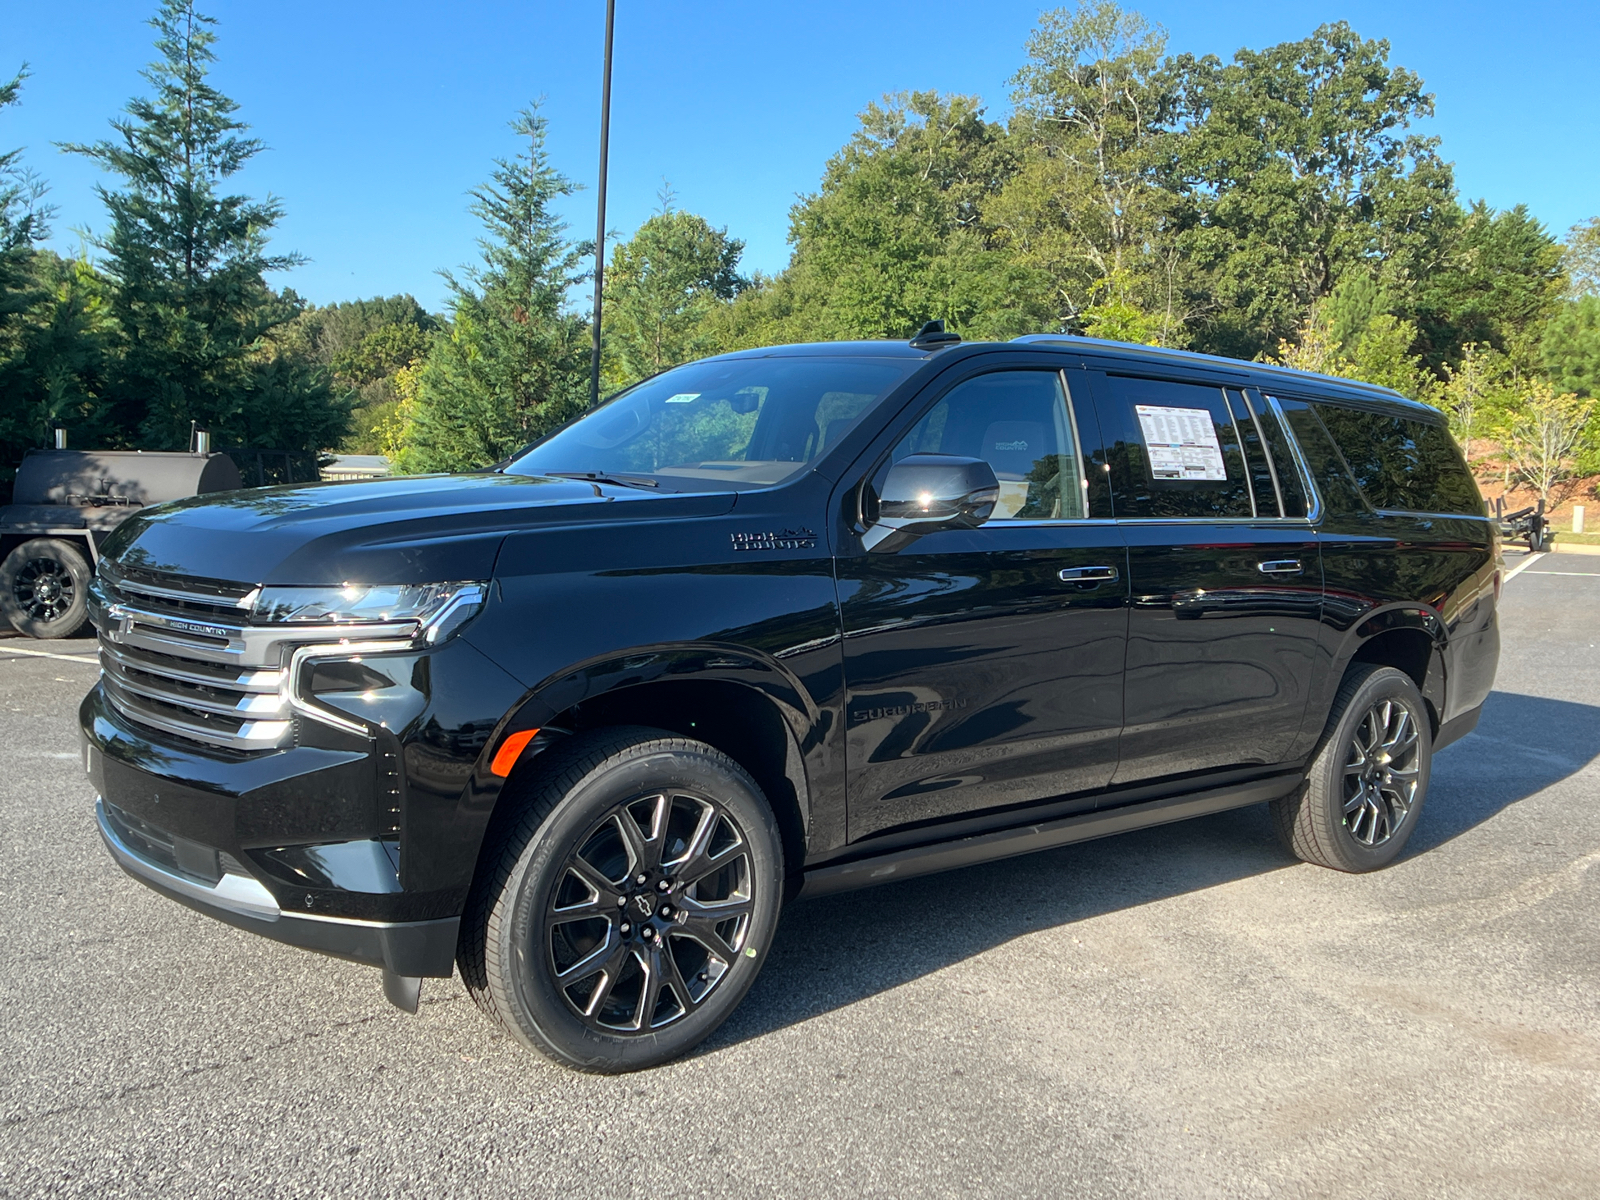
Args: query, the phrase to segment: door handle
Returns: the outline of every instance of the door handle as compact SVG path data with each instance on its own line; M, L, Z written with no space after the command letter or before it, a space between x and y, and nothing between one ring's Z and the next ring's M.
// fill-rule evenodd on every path
M1094 566L1061 569L1058 577L1065 582L1106 582L1118 580L1119 576L1117 568L1112 566Z
M1303 574L1303 565L1299 559L1287 559L1285 560L1269 560L1258 563L1258 570L1264 574Z

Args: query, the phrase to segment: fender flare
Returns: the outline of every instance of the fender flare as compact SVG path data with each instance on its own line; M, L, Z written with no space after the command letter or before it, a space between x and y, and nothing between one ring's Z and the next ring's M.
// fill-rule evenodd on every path
M804 686L778 659L743 646L711 642L692 642L633 648L625 652L610 652L563 667L534 686L501 720L487 739L473 771L480 784L497 790L503 781L489 770L501 746L514 734L547 727L554 718L582 703L629 689L655 684L681 682L733 684L758 694L776 710L786 739L785 771L794 787L803 833L811 826L811 783L805 766L806 756L831 732L830 714L819 708ZM540 736L531 741L519 761L548 747L553 741Z

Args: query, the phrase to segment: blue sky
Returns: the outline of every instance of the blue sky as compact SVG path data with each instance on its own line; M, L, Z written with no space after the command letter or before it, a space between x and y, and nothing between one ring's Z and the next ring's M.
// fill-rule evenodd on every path
M472 260L477 233L466 192L488 174L490 158L515 150L505 126L515 108L542 95L559 168L587 186L595 180L602 1L445 4L405 0L211 0L221 36L214 78L270 147L240 178L246 191L278 194L287 209L273 248L300 251L312 261L281 278L316 303L407 291L438 309L446 293L436 271ZM787 262L787 214L796 194L814 189L826 158L849 137L862 106L886 92L919 87L980 94L996 118L1008 111L1008 80L1041 5L1010 0L905 0L893 4L815 0L801 5L619 0L612 133L610 228L627 233L651 212L664 179L681 204L746 240L745 268L775 271ZM1593 70L1600 57L1600 12L1590 3L1289 2L1228 4L1160 0L1134 6L1169 29L1170 49L1222 54L1304 36L1322 21L1346 19L1364 36L1389 38L1394 62L1418 71L1439 100L1428 131L1441 137L1463 195L1503 207L1522 201L1556 233L1600 211L1600 101ZM26 161L52 183L58 249L75 252L79 229L103 226L93 164L58 153L52 143L104 137L108 117L145 86L136 73L152 56L147 2L84 0L49 5L7 0L0 35L0 73L31 64L22 106L0 117L0 147L27 146ZM576 230L593 229L592 188L568 206Z

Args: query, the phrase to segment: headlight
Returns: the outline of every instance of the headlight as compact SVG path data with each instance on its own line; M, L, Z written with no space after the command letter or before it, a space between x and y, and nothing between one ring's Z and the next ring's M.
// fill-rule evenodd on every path
M424 641L435 644L451 634L483 606L488 585L474 581L431 584L367 586L349 584L337 587L262 587L251 612L256 623L329 625L414 623L409 633L421 634Z

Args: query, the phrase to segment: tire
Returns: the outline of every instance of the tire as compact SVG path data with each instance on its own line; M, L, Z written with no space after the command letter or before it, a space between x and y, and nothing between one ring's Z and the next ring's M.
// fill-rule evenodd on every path
M600 1074L649 1068L684 1054L709 1036L738 1005L762 967L777 924L784 876L781 841L771 809L751 777L733 759L702 743L650 728L622 727L576 736L537 759L538 772L480 860L479 874L463 920L457 963L472 999L516 1040L565 1066Z
M1340 688L1321 744L1311 763L1304 783L1292 794L1270 803L1275 825L1284 846L1303 861L1347 872L1365 872L1385 867L1400 855L1416 824L1426 797L1431 768L1432 731L1428 710L1412 678L1395 668L1360 664L1350 670Z
M87 594L92 572L80 551L69 542L52 538L36 538L16 546L0 565L0 612L21 634L40 639L65 638L77 632L87 620Z

